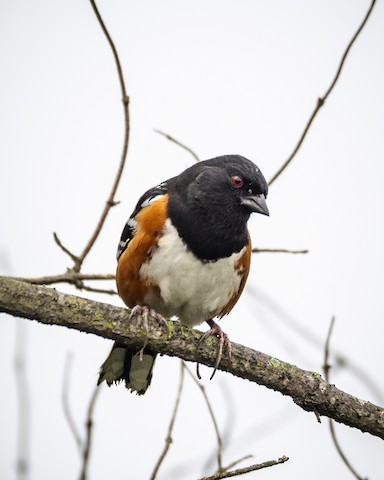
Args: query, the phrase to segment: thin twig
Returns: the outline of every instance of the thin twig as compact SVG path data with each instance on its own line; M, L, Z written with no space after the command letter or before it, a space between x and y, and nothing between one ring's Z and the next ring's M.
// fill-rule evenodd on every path
M58 236L56 233L57 232L53 232L54 241L62 251L68 255L75 263L78 262L78 257L70 251L63 245Z
M151 475L150 480L155 480L157 474L159 470L161 465L165 458L167 454L171 444L173 442L172 435L174 425L179 406L180 401L184 383L184 370L183 361L180 361L180 367L181 365L180 374L180 378L177 396L176 399L172 415L168 429L167 436L165 440L165 444L162 452L157 462Z
M116 275L108 274L85 274L68 271L67 273L56 275L40 277L32 277L28 278L18 277L12 277L16 280L38 285L50 285L60 283L65 283L73 285L79 290L110 295L117 295L117 291L110 289L104 289L91 287L84 284L83 280L114 280Z
M196 162L200 162L200 159L196 153L189 147L179 141L170 135L160 130L156 129L154 129L155 132L163 136L168 140L172 142L189 152L194 158Z
M299 254L306 254L310 251L306 249L304 250L300 250L280 249L269 249L265 248L263 249L257 248L253 248L252 251L252 253L280 253Z
M367 22L370 16L376 1L377 0L372 0L369 8L363 20L350 41L342 57L335 75L329 87L323 97L318 98L316 105L310 117L298 142L290 156L270 180L268 185L270 185L277 179L290 163L296 155L300 148L305 138L312 123L321 107L322 107L334 88L340 76L344 64L351 48Z
M80 476L80 480L86 480L87 476L87 471L92 441L93 425L93 413L97 398L101 389L99 386L96 386L94 390L88 407L86 425L86 436L84 444L83 452L83 460L81 472Z
M266 292L259 289L257 293L258 301L262 301L264 305L272 312L276 318L283 322L285 326L289 326L290 329L295 332L316 348L320 348L323 353L324 349L324 340L314 334L312 330L299 323L295 318L288 314L276 300L266 294ZM335 360L335 366L347 369L369 389L377 404L384 404L384 395L377 383L358 363L359 359L358 358L356 363L346 357L341 353L334 350L333 352L333 356ZM253 296L255 295L251 288Z
M78 449L81 455L82 451L82 440L79 432L77 428L73 417L71 411L69 404L69 393L70 377L72 362L73 357L71 353L68 353L65 362L63 382L61 399L65 418L69 427Z
M334 427L334 421L329 417L329 426L332 439L336 449L341 458L354 477L358 480L364 480L364 478L360 476L352 466L343 451L338 441ZM330 350L329 346L332 333L335 321L335 317L332 317L327 336L324 351L324 362L323 367L324 377L327 382L329 382L329 371L331 367L329 363L329 356Z
M324 360L323 367L324 377L326 381L329 381L329 371L331 367L329 364L329 350L330 340L332 333L335 321L335 317L332 317L327 336L324 349Z
M212 406L208 397L206 393L205 388L195 377L193 373L190 370L185 362L183 362L184 367L188 373L200 390L205 400L214 428L217 440L217 453L218 471L222 471L222 441L218 426L213 410Z
M83 284L82 286L78 287L81 290L94 293L97 293L109 295L118 295L118 292L112 289L103 289L87 286Z
M337 366L345 370L349 370L366 388L370 390L373 396L376 400L378 404L384 404L384 395L376 380L370 376L358 363L354 363L349 359L340 354L334 353L334 360Z
M122 152L120 161L113 185L99 220L93 233L80 256L74 259L74 271L79 272L84 260L90 251L99 235L108 214L111 208L116 205L115 196L122 174L126 160L128 148L130 127L129 110L129 97L127 96L124 78L122 68L116 48L102 18L94 0L90 0L91 5L103 32L109 44L112 51L117 69L120 86L121 90L124 115L124 136ZM70 253L67 249L68 255Z
M251 466L238 469L227 472L219 473L208 477L204 477L198 480L220 480L225 478L229 478L242 475L248 473L270 467L280 464L284 463L290 459L287 456L283 456L277 460L272 460L263 462L263 463L251 465Z
M21 277L12 277L16 280L22 281L33 284L42 285L49 285L53 284L62 283L76 284L77 282L81 282L85 280L90 280L94 281L99 280L114 280L116 275L110 274L85 274L73 272L67 272L67 273L56 275L40 277L31 277L27 278Z
M248 454L235 461L231 462L227 467L223 467L222 472L226 472L240 463L248 459L253 458L253 455L249 454Z

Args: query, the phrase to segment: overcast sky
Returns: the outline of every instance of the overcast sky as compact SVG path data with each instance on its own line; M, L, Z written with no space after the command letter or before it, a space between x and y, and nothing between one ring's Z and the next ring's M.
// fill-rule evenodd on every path
M115 273L115 250L123 227L137 200L146 189L192 165L193 157L153 131L160 128L194 149L202 159L228 153L238 153L252 159L269 179L291 153L316 103L327 90L347 44L367 11L369 3L355 0L295 1L120 1L99 1L100 10L119 51L130 97L131 133L127 165L117 196L121 203L111 211L102 233L84 265L84 272ZM309 249L307 255L255 254L247 287L235 310L220 323L230 339L312 371L321 371L324 343L332 314L337 318L330 347L349 361L349 368L333 368L330 381L346 391L374 403L382 402L383 387L384 151L384 54L383 3L378 1L371 18L350 53L337 86L318 115L295 161L271 187L268 202L270 217L253 216L249 225L255 248ZM123 137L123 118L118 81L112 55L88 1L0 1L0 160L0 274L35 276L63 273L72 263L53 243L54 230L69 249L79 254L90 236L109 193L119 160ZM61 400L65 360L69 351L74 355L69 395L75 421L83 435L86 409L96 381L98 369L112 345L110 341L58 327L49 327L1 315L0 358L2 369L2 393L0 397L0 478L15 479L17 414L14 350L24 342L30 401L30 480L78 478L80 461L76 446L65 420ZM296 479L351 478L332 445L326 420L320 425L313 414L301 411L288 397L219 372L211 383L209 369L202 369L205 384L225 439L224 464L251 453L256 463L286 455L291 459L284 465L248 475L256 479ZM89 479L148 479L162 448L178 385L179 360L159 357L150 391L142 398L129 394L123 387L103 388L96 406ZM215 434L201 394L187 377L170 451L158 480L187 480L214 473ZM335 426L341 443L359 474L372 480L382 478L382 441L342 425ZM122 306L118 297L87 296ZM69 286L59 285L58 290L74 293ZM366 385L370 378L379 392Z

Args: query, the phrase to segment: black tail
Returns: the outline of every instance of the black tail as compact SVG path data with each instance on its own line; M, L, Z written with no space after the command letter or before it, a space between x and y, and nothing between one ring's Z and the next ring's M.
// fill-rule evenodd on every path
M149 386L152 378L152 373L156 355L145 351L141 359L139 353L132 350L123 345L115 342L109 355L103 364L100 369L99 378L97 383L98 385L104 381L110 386L114 383L116 384L124 380L127 389L140 395L144 394Z

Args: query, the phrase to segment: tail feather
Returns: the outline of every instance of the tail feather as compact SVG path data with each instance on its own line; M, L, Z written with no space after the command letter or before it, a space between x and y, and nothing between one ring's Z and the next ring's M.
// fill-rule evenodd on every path
M101 367L99 374L98 385L104 381L110 386L119 382L124 381L127 389L140 395L144 394L149 386L152 378L152 373L156 355L145 351L141 359L137 352L130 349L119 343L115 343L109 355Z

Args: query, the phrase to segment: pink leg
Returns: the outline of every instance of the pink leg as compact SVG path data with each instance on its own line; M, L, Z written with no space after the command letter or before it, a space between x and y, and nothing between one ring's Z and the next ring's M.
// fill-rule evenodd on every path
M200 339L199 344L207 338L208 336L213 335L217 337L218 341L216 356L216 360L213 373L210 378L210 380L213 378L220 363L222 357L223 349L225 349L227 353L230 363L231 359L231 343L227 335L224 333L219 325L211 319L206 321L210 327L210 330L205 333ZM197 364L197 378L201 379L199 368L199 364Z

